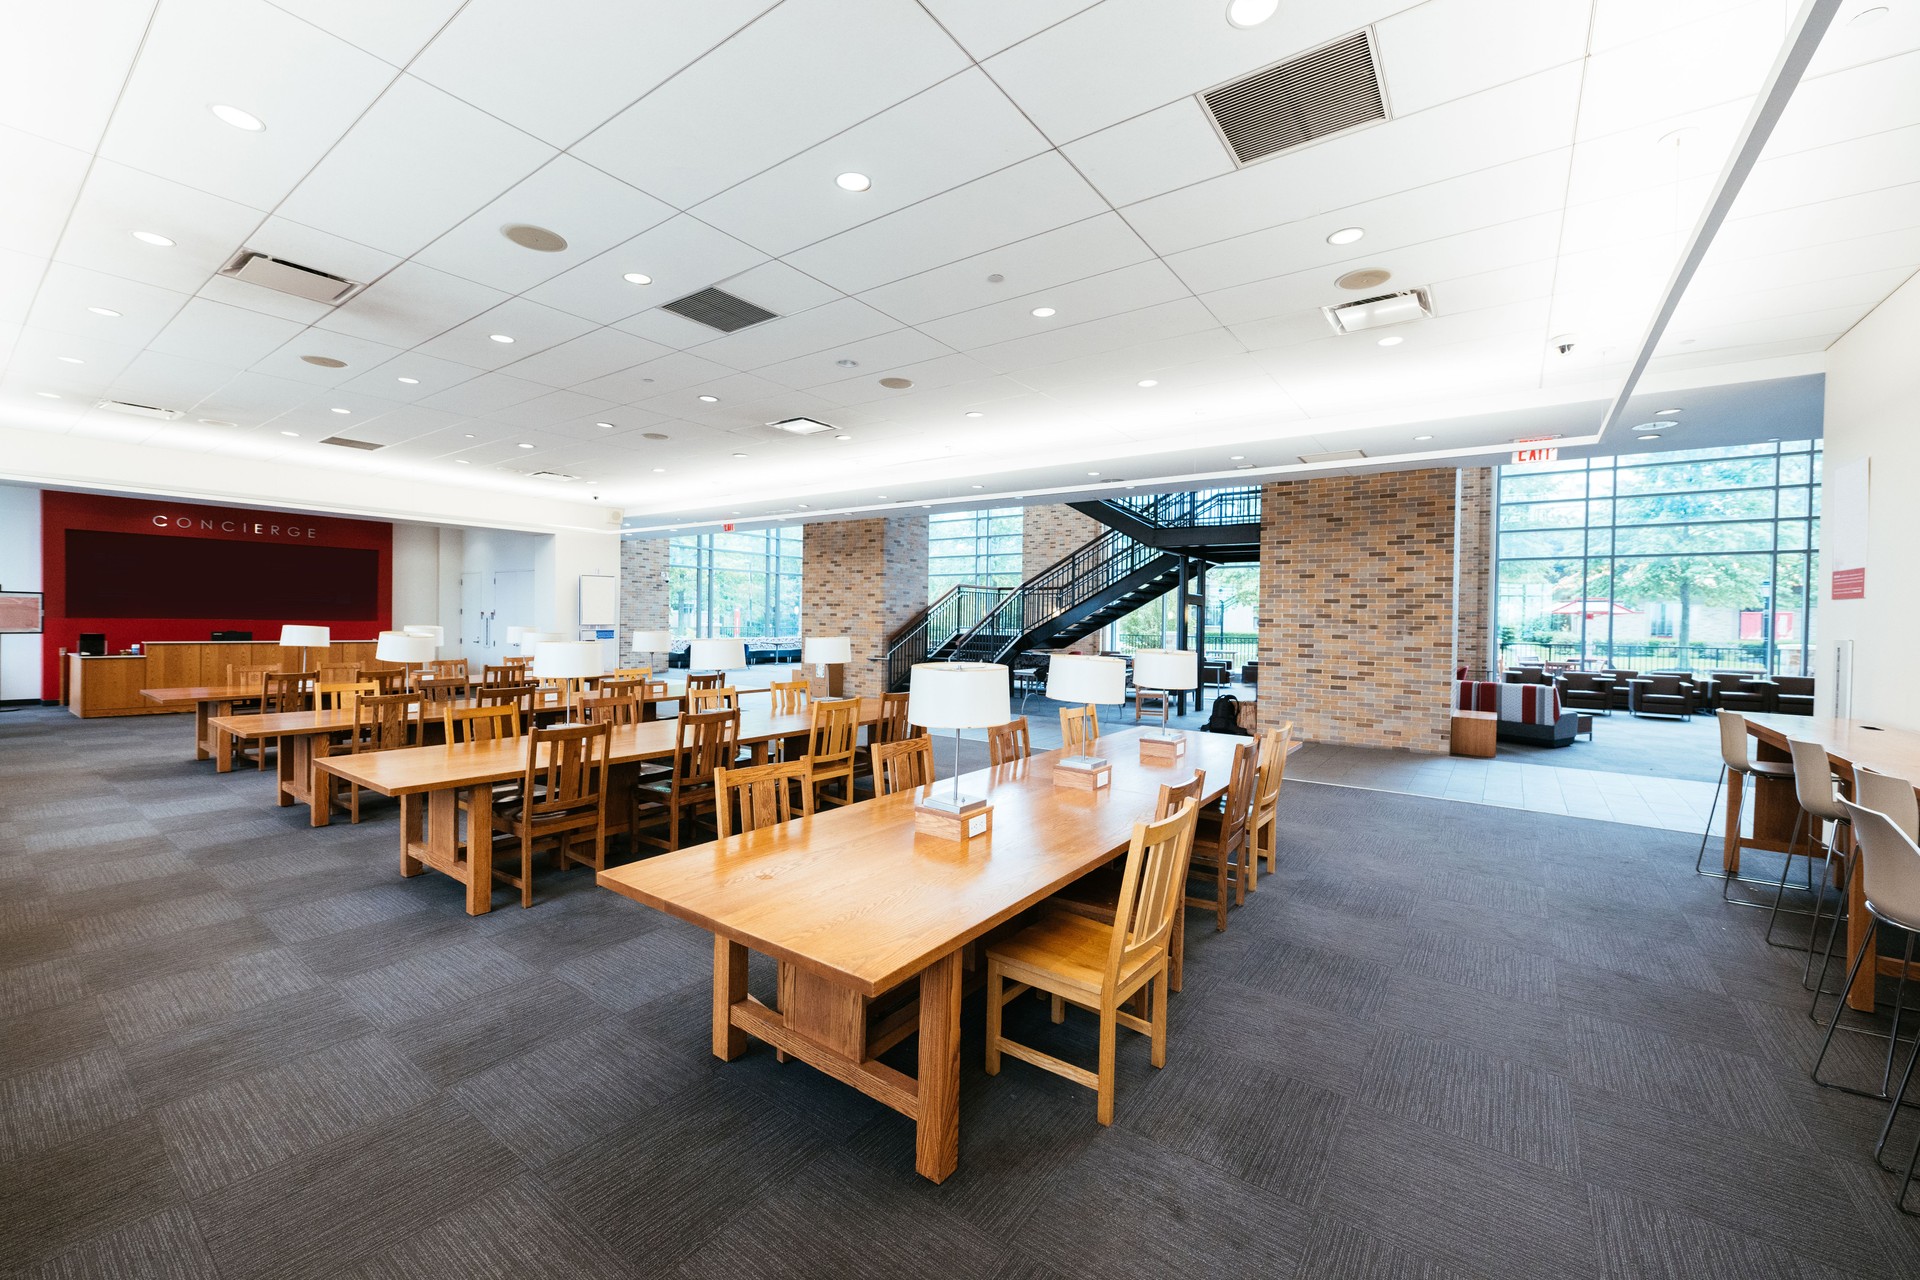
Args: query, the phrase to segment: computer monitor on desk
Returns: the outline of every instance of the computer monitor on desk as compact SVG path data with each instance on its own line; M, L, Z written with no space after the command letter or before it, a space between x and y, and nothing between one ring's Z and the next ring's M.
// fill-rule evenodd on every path
M247 630L223 630L211 632L211 641L250 641L254 638L252 632Z

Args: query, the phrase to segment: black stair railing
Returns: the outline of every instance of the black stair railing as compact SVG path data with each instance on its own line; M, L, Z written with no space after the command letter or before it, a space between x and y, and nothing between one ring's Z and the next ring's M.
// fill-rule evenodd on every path
M1164 529L1257 524L1261 517L1261 490L1257 485L1239 488L1147 495L1105 500L1107 504L1124 511L1146 525Z
M912 665L939 654L957 638L973 630L1013 588L962 584L950 588L935 600L895 638L884 655L887 688L902 687Z
M1009 592L970 629L955 641L949 653L954 661L998 662L1005 657L1026 635L1078 607L1164 556L1164 552L1138 542L1117 530L1108 530Z

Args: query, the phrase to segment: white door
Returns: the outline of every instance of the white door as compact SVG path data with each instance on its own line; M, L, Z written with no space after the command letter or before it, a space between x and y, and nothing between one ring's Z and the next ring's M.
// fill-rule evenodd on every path
M508 628L516 626L531 629L538 625L534 604L533 570L498 571L490 575L491 641L494 647L489 654L488 661L497 664L502 656L518 651L507 645Z
M458 655L466 657L476 666L493 660L488 654L491 601L491 575L474 572L461 574L461 603L458 630Z

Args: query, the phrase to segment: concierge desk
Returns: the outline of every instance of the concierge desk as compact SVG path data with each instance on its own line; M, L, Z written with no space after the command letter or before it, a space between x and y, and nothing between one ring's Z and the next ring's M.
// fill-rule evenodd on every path
M66 656L68 708L73 715L83 718L192 711L193 703L156 704L140 696L142 688L167 689L225 685L228 667L277 666L291 671L300 660L300 651L271 642L243 641L165 642L146 643L142 655ZM376 640L338 640L329 646L323 665L373 664Z

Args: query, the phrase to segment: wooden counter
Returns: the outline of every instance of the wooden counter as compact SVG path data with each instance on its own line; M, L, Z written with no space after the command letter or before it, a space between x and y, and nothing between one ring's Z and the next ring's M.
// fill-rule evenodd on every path
M224 685L228 667L284 665L298 661L299 653L272 642L246 641L163 642L148 642L142 655L84 656L68 652L66 676L68 710L81 718L193 711L193 703L156 704L141 696L142 689ZM376 640L336 640L328 649L325 664L371 664L375 659Z

